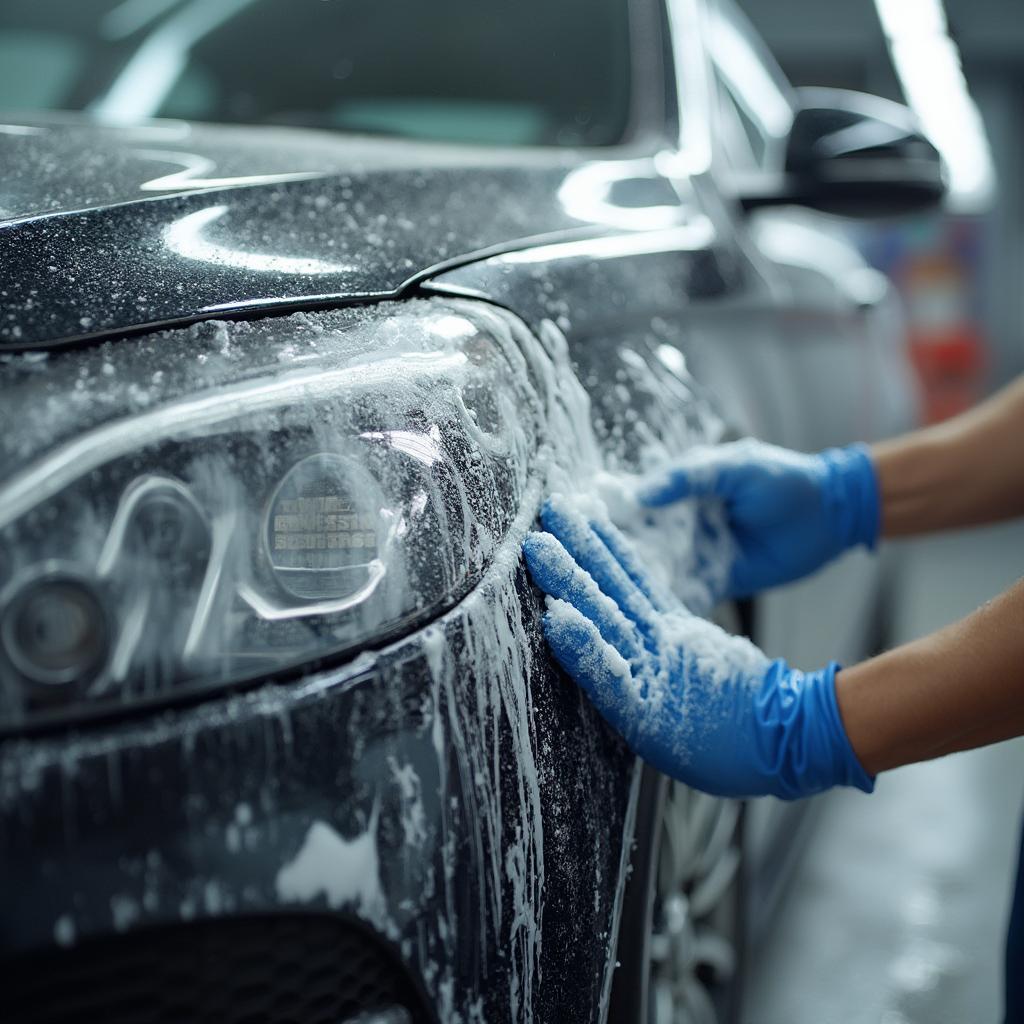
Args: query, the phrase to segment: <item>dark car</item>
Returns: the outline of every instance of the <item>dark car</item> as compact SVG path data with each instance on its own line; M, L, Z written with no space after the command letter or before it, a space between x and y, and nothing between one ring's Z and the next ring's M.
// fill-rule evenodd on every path
M688 506L640 518L630 500L630 478L693 446L746 432L805 449L892 433L914 417L897 302L824 212L887 214L935 204L944 188L938 158L902 107L849 93L791 90L735 8L710 0L339 2L320 0L1 0L0 10L0 572L0 966L5 1021L696 1022L735 1019L745 948L771 914L776 879L809 819L800 809L714 800L669 783L636 760L550 660L537 627L543 607L518 554L546 490L559 489L585 509L602 501L691 608L710 615L714 576L728 567L728 538ZM854 556L804 586L719 613L775 653L810 662L823 642L847 658L868 650L879 566Z

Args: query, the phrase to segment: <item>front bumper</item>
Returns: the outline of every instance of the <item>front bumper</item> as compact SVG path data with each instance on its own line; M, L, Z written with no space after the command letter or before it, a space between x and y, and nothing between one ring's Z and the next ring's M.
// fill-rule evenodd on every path
M202 927L212 921L256 921L270 915L318 914L355 922L394 955L428 1018L469 1021L597 1021L612 965L633 759L576 690L557 674L541 643L538 601L519 563L502 567L499 561L480 587L436 624L386 649L332 671L183 709L75 733L6 741L0 748L0 848L5 884L0 895L0 971L21 978L44 950L51 966L120 935L127 950L159 929ZM48 1020L38 1004L25 1019Z

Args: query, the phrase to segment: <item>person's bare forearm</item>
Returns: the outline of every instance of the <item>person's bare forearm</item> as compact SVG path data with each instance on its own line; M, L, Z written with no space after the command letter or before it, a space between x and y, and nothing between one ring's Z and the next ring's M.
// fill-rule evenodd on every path
M1024 377L976 408L942 424L873 446L872 455L879 477L882 534L886 536L901 536L996 521L1024 514Z
M835 689L843 722L852 746L865 770L871 774L960 750L986 745L1024 734L1024 581L965 619L934 634L838 673Z

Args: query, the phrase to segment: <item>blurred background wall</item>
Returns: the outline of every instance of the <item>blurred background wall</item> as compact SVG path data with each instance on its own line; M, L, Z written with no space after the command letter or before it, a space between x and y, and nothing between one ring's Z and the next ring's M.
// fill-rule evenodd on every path
M975 213L933 218L869 229L861 238L867 257L893 276L906 298L922 373L933 376L930 410L935 419L1024 370L1024 10L1018 0L944 0L949 34L959 48L966 82L984 121L998 184L989 209ZM819 0L741 0L742 7L764 36L793 84L844 87L904 100L901 84L888 51L875 3L869 0L824 3Z

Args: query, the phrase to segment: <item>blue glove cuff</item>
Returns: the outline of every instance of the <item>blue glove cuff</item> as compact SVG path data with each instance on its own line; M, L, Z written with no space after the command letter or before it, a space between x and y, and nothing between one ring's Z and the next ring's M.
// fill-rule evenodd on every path
M831 662L827 667L809 675L814 681L815 694L819 697L822 711L822 722L828 722L828 738L833 757L835 784L853 787L867 793L873 792L876 778L866 773L849 740L842 719L836 695L835 678L841 667L837 662Z
M837 540L842 550L860 545L874 551L880 531L881 509L877 474L867 446L863 444L855 444L847 447L830 449L820 453L825 469L823 493L826 510L837 531Z
M840 667L835 661L818 672L804 673L789 668L784 660L776 660L767 670L761 692L754 702L760 726L758 733L763 739L763 748L759 751L768 792L787 800L809 796L839 785L854 787L868 793L873 792L875 779L866 773L849 742L840 714L835 692L835 676Z

